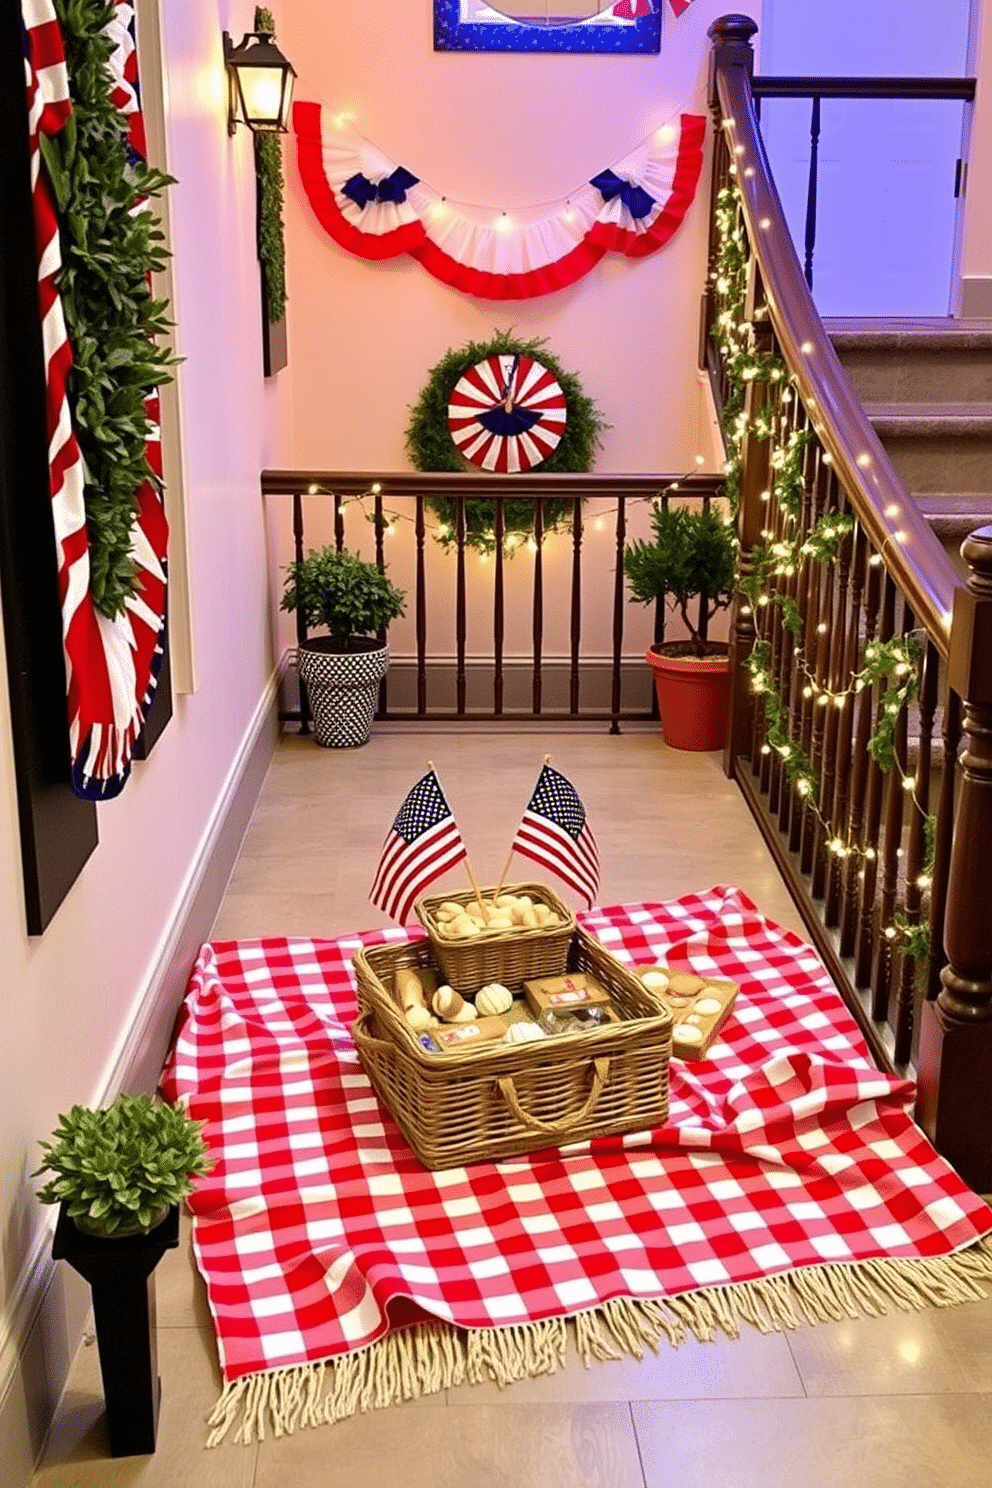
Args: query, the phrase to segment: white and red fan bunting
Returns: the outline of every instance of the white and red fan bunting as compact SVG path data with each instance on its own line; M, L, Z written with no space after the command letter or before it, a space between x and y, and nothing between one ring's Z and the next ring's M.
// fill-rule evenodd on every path
M499 354L490 356L469 369L454 386L448 406L447 421L454 444L471 463L494 473L520 473L543 463L559 444L565 429L567 414L565 395L553 373L529 356Z
M701 172L706 124L702 115L686 114L656 130L635 149L558 202L506 212L454 202L387 157L332 112L313 102L297 101L293 113L302 183L318 220L339 247L373 262L408 253L435 277L461 291L483 299L500 300L537 297L568 286L587 274L610 251L636 259L657 252L677 230L694 198Z
M133 749L153 694L162 658L162 632L165 612L167 528L161 497L152 481L145 482L138 494L138 514L131 533L131 554L138 567L139 587L122 616L112 621L97 612L91 596L82 461L73 426L66 384L73 360L56 280L61 264L58 225L51 192L40 160L39 133L57 134L69 116L71 105L62 38L52 0L22 0L32 182L46 379L50 484L57 549L67 683L71 777L74 790L86 798L107 799L120 793L128 777ZM138 96L133 6L119 3L107 31L117 43L109 64L114 77L112 99L126 116L129 147L136 156L145 157L145 137ZM158 398L151 398L146 406L154 431L147 448L148 463L157 476L161 475Z

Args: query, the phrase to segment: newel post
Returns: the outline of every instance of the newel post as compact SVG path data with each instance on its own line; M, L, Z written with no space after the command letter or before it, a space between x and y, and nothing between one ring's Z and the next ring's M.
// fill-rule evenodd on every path
M719 72L737 68L750 80L755 65L751 39L759 28L749 16L730 13L717 19L707 30L712 43L710 58L709 99L715 130L711 211L711 270L715 265L718 248L716 237L716 194L732 177L736 167L725 138L725 124L717 84ZM757 632L751 605L738 589L730 612L729 647L731 686L728 729L724 753L724 770L733 776L737 759L750 756L753 740L754 706L749 677L744 665L754 646ZM755 437L747 430L742 441L738 521L738 579L746 582L753 571L753 551L760 541L766 515L760 497L769 486L769 442ZM753 325L753 346L756 353L772 351L773 337L763 304L764 296L755 260L751 258L744 315ZM744 410L748 426L768 401L768 386L757 378L746 388ZM710 322L715 312L712 303L712 288L708 286L711 298Z
M944 945L946 959L937 998L923 1005L918 1063L917 1119L939 1150L977 1192L992 1192L992 863L989 858L992 841L992 525L972 533L960 548L970 570L968 588L956 591L948 672L949 687L961 697L963 738L947 893Z
M707 33L712 42L710 61L708 99L710 107L715 113L719 108L716 85L717 70L727 67L742 67L749 76L753 76L754 56L751 39L759 29L757 23L749 16L737 13L721 16L710 25Z

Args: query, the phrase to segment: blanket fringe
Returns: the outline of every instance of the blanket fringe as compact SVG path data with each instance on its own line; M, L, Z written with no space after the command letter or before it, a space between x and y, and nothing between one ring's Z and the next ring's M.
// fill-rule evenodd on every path
M706 1288L663 1299L620 1298L576 1315L502 1328L464 1330L438 1321L391 1332L377 1342L339 1358L252 1375L227 1384L208 1420L208 1447L219 1445L233 1431L233 1442L245 1444L264 1440L268 1428L277 1437L469 1383L492 1381L503 1387L519 1380L557 1372L567 1364L570 1333L577 1355L585 1365L655 1352L664 1341L676 1347L691 1335L701 1342L714 1341L719 1333L736 1339L744 1322L767 1334L846 1318L877 1317L893 1309L905 1312L981 1300L987 1296L983 1283L992 1283L992 1235L966 1250L948 1256L925 1259L884 1259L802 1268L755 1281Z

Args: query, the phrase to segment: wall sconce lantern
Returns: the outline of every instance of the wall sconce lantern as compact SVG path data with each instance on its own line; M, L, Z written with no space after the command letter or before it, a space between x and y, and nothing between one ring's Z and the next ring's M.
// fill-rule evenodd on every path
M229 84L228 133L234 134L237 123L245 123L253 132L288 132L295 70L273 41L273 32L246 33L238 46L234 47L229 32L223 32L224 55Z

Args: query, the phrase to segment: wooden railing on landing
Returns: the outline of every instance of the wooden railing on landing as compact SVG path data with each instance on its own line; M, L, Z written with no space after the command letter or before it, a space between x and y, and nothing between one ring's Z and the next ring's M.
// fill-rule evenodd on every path
M962 547L972 575L966 586L890 464L820 323L793 246L762 142L752 85L754 21L732 14L714 22L710 101L715 121L709 271L703 352L719 404L733 393L733 370L721 348L721 233L716 207L736 188L748 270L747 296L741 315L749 356L780 358L787 374L776 381L753 375L746 386L740 449L740 566L745 583L772 544L789 553L831 512L852 521L834 563L803 558L770 575L758 613L742 594L736 602L730 630L734 690L725 768L737 779L824 958L884 1067L916 1069L918 1118L939 1149L978 1191L992 1190L992 876L987 865L992 833L992 527L973 534ZM919 640L919 701L895 721L895 766L884 771L868 748L892 696L882 682L856 690L869 645L911 635ZM779 490L775 455L795 435L802 442L801 513ZM773 710L756 695L747 662L760 640L768 674L761 682L779 698L787 730L768 728ZM813 765L804 782L789 769L794 747ZM925 821L936 816L936 838L928 850ZM920 955L922 925L929 926L929 956Z
M408 516L414 543L414 584L410 602L415 638L415 699L401 710L391 702L388 676L380 692L378 717L414 720L529 717L547 720L603 720L616 735L622 721L658 716L647 672L637 705L624 701L622 682L627 604L622 562L630 503L659 497L664 503L675 488L679 497L706 506L723 484L718 476L698 473L682 476L623 474L604 475L523 473L505 476L478 472L439 473L266 470L261 481L264 496L291 496L294 557L301 560L308 545L306 511L331 517L336 548L357 545L368 517L373 522L378 566L384 568L384 537L390 510ZM505 502L522 498L534 501L529 657L522 658L530 671L529 703L513 707L508 699L504 578L508 557L504 556ZM613 572L608 702L589 701L589 662L583 628L590 601L583 549L586 498L608 498L613 512ZM481 498L494 502L491 598L491 655L484 658L488 694L469 703L467 640L470 603L480 604L482 590L469 584L466 504ZM442 593L428 583L426 560L430 498L452 501L456 511L451 542L454 560L450 591ZM553 591L545 578L543 505L550 500L571 502L571 516L561 537L570 547L568 589ZM549 616L557 610L568 614L567 705L549 705L545 632ZM453 675L450 688L439 683L438 615L454 614ZM299 710L286 709L283 718L299 718L305 731L310 712L302 684ZM664 640L665 610L659 602L654 615L653 640ZM308 639L305 618L297 613L297 642ZM364 513L353 505L355 498L365 498L371 510ZM359 527L346 530L348 505Z

